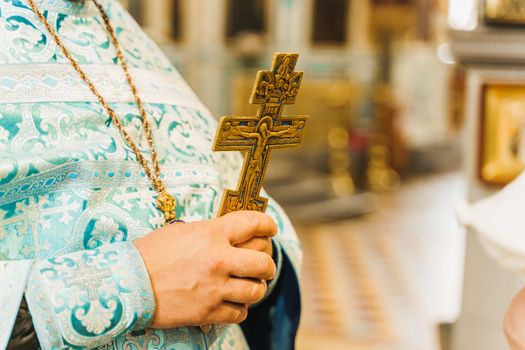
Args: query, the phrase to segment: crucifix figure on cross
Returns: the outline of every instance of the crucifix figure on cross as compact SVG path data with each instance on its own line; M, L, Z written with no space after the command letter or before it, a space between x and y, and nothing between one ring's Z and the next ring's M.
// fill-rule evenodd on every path
M277 53L274 58L272 69L268 71L260 71L249 103L260 105L257 117L223 117L219 123L213 151L242 151L246 153L243 169L240 177L237 190L227 190L223 197L219 216L235 211L244 210L265 211L268 200L259 195L262 188L264 177L272 149L297 147L301 144L304 133L304 128L307 116L281 116L285 105L294 104L302 81L303 72L296 72L295 68L299 55L287 53Z

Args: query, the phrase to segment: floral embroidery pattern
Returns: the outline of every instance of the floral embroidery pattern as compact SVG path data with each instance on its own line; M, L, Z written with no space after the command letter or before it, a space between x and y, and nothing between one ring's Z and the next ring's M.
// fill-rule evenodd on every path
M123 241L125 237L125 233L121 230L118 224L111 218L105 216L101 216L100 220L95 223L93 233L92 231L91 237L87 243L87 247L94 248L100 245L108 244L112 242L119 241Z
M105 308L98 300L94 300L90 306L89 310L87 312L82 309L76 310L75 317L82 322L81 323L87 331L96 335L101 335L111 324L117 305L113 300L108 303L108 308Z

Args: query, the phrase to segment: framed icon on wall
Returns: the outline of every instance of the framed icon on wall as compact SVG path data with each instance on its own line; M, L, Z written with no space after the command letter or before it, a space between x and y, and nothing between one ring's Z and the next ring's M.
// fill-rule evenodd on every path
M483 10L485 22L488 24L525 26L525 1L521 0L484 0L483 5Z
M497 185L504 185L515 179L525 168L525 85L504 83L487 83L482 86L480 136L481 145L480 156L480 178L487 183Z

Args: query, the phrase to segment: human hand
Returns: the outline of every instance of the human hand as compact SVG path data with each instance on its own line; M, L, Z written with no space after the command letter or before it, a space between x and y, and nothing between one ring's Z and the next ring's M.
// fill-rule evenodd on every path
M171 328L212 324L241 323L247 316L248 306L258 302L265 296L267 287L265 280L274 279L276 267L268 251L268 241L278 232L274 220L265 214L251 211L239 211L212 220L186 224L177 224L165 226L133 242L141 254L149 274L155 296L156 308L152 328Z
M254 237L249 240L249 241L242 243L236 245L236 247L245 249L249 249L262 252L267 254L271 257L273 258L273 249L272 238L270 237Z
M504 320L504 329L509 345L512 350L525 350L525 336L523 330L525 326L525 289L522 289L514 298L506 313Z

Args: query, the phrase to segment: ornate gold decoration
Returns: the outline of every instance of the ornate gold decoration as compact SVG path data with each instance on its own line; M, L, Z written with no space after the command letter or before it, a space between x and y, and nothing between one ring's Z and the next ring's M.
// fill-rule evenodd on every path
M495 23L510 24L514 24L525 25L525 2L522 0L485 0L484 6L485 8L485 19L489 22Z
M516 178L525 168L525 118L522 113L525 108L525 85L508 85L488 84L483 87L483 110L481 118L481 135L480 166L479 171L481 179L490 184L504 185Z
M329 162L330 178L333 190L336 196L342 197L349 196L355 193L355 183L349 170L351 159L348 150L348 144L350 137L348 129L340 126L334 126L329 132L327 136L330 154L329 155Z
M250 103L260 105L257 117L223 117L219 124L213 149L217 151L242 151L246 152L243 168L236 191L227 190L223 197L219 216L238 210L249 210L265 212L267 204L267 199L259 196L272 149L297 147L302 143L304 132L304 127L308 117L304 116L281 116L284 106L288 104L294 104L303 78L303 72L296 72L295 68L299 55L288 53L277 53L274 57L271 71L260 71L257 76Z
M138 95L136 86L130 73L124 56L122 52L113 27L106 13L97 0L93 0L93 2L102 16L106 29L115 48L118 61L123 71L138 108L151 154L151 158L152 166L150 166L139 148L124 127L113 110L83 70L80 65L63 43L56 32L50 25L37 6L34 0L29 0L29 4L39 19L53 38L57 45L79 75L102 105L110 117L113 124L117 126L121 134L134 153L138 161L143 168L145 173L152 185L159 195L157 201L157 207L165 216L166 224L176 220L176 203L175 198L171 195L167 194L165 186L161 179L160 168L149 121L141 100Z
M396 112L393 103L394 100L390 88L386 85L379 85L376 90L375 98L376 108L375 124L371 139L371 144L368 151L368 155L367 178L370 189L377 192L394 191L398 189L401 184L401 177L392 165L392 136L395 132L392 129L393 120Z
M163 212L166 222L169 223L177 219L175 212L176 208L176 201L175 197L168 193L164 191L164 192L160 193L157 199L157 206L159 210Z
M329 153L328 158L328 164L332 188L335 195L341 197L345 197L350 196L355 193L356 187L350 170L352 161L351 155L349 151L350 134L353 124L355 115L351 111L352 101L355 97L355 93L349 83L330 81L330 85L322 91L325 107L329 112L331 121L325 120L329 129L325 133L325 137L327 141ZM319 133L319 128L315 130Z

